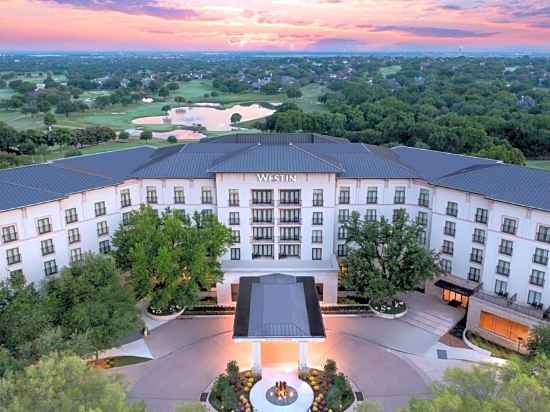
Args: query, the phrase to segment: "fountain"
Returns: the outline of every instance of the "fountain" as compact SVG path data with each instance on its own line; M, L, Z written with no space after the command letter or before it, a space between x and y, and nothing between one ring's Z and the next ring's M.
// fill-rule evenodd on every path
M285 406L289 405L293 403L297 400L298 396L296 389L288 385L286 381L277 381L274 386L269 388L266 393L266 399L271 403L278 406Z

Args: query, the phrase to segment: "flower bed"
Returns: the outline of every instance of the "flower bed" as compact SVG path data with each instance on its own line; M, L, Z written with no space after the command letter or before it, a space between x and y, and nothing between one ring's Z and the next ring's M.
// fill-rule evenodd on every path
M133 356L116 356L114 357L105 358L94 361L90 361L89 364L95 367L102 369L109 369L114 368L136 364L146 362L152 359L148 358Z
M325 305L321 306L321 312L324 314L362 314L367 313L371 311L370 306L365 304L340 304L336 305L329 305L325 306Z
M342 412L349 408L355 400L352 388L346 376L341 373L337 373L336 363L328 359L323 370L311 368L306 372L300 373L300 378L309 384L312 388L314 392L314 400L309 411L316 412Z
M392 318L390 319L398 318L404 316L407 312L407 307L405 302L398 300L394 299L391 303L375 304L371 304L370 306L372 310L377 316L385 318Z
M147 309L146 314L151 318L155 320L164 321L171 320L176 318L184 312L185 308L176 304L172 304L165 308L160 308L152 306L154 305L149 305Z
M253 385L262 378L255 375L249 370L241 372L235 361L230 361L227 366L226 371L217 378L210 392L208 400L211 406L217 411L252 412L253 409L249 397L250 391Z

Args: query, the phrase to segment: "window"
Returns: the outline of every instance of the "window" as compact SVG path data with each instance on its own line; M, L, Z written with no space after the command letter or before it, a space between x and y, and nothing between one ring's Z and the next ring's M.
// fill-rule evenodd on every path
M417 237L417 242L421 245L426 245L427 239L427 235L425 230L419 230Z
M271 190L252 190L252 202L253 204L264 205L272 205L273 203L273 191Z
M428 214L425 212L419 211L417 217L417 224L424 227L428 226Z
M106 254L110 252L111 248L110 241L108 240L104 240L99 242L99 252L103 254Z
M232 241L235 245L236 244L241 242L240 231L241 230L232 230Z
M539 241L543 242L550 243L550 227L540 225L537 232L536 239Z
M253 240L266 241L264 240L273 241L273 227L254 227L253 230Z
M300 223L301 221L301 210L299 209L281 209L280 212L280 223Z
M43 256L50 255L48 254L52 254L55 252L54 247L53 240L51 239L41 240L41 251Z
M503 218L503 221L501 226L501 230L502 232L510 234L515 235L517 230L517 221L514 219L507 218Z
M501 243L499 247L499 253L510 256L513 254L513 242L509 240L503 239L501 239Z
M109 232L107 221L102 221L97 223L97 235L99 236L103 236L108 234Z
M314 189L313 192L312 206L317 207L322 207L324 203L323 194L323 189Z
M75 243L80 242L80 233L78 228L68 229L68 243L71 244Z
M350 204L350 188L348 187L342 187L344 188L340 188L338 202L340 204Z
M213 203L213 199L212 190L209 188L203 187L201 190L201 203L204 204L211 204Z
M470 267L469 270L468 276L468 280L476 282L479 282L480 280L481 274L481 270L478 268L474 267Z
M273 258L273 245L269 244L261 244L259 245L253 245L253 249L252 256L253 259L262 258Z
M121 207L123 208L131 206L132 202L131 201L130 190L128 189L124 189L120 191Z
M545 280L544 282L545 275L545 272L539 270L533 269L530 278L530 284L542 287L544 287Z
M147 186L146 189L146 200L148 204L157 204L158 202L157 190L156 187L152 186Z
M405 219L405 216L406 210L402 208L398 208L400 209L395 209L393 210L392 221L394 223L398 221L400 219Z
M10 271L9 272L9 277L12 279L19 278L24 279L24 275L22 269L18 269Z
M509 276L510 274L510 262L502 260L498 260L497 266L496 268L496 272L501 275L505 276Z
M231 248L230 251L230 256L231 260L240 260L241 257L240 248Z
M76 208L65 209L65 220L66 224L70 224L78 221L78 217L77 210Z
M278 240L283 241L300 241L301 237L301 232L300 227L281 227L283 228L279 228L280 239Z
M122 224L125 226L129 225L130 221L130 216L131 212L126 212L122 213Z
M483 208L477 208L475 216L475 222L483 224L487 224L488 222L488 210Z
M405 204L406 200L406 188L404 187L397 187L395 188L394 197L394 204Z
M300 257L300 245L290 244L282 244L284 245L279 245L279 259L292 258Z
M94 204L94 208L95 214L96 217L101 216L106 214L106 206L104 201L100 201L102 202L97 202Z
M377 213L376 209L367 209L366 212L365 217L366 221L372 222L377 220Z
M238 207L240 203L239 195L239 191L236 189L230 189L228 193L228 202L229 206L234 207Z
M338 240L347 240L348 235L348 231L346 227L344 226L339 226L337 236Z
M378 193L377 187L369 187L367 191L367 196L366 203L369 204L377 204L377 191Z
M507 282L502 280L497 279L496 281L495 279L495 293L498 295L504 296L507 295Z
M444 227L444 233L445 235L454 237L456 233L456 222L446 221Z
M312 260L322 260L322 249L320 248L312 248Z
M11 225L2 228L2 238L4 243L7 243L12 242L17 240L18 238L17 230L15 225Z
M347 255L347 245L345 244L338 244L337 247L337 256L342 257L348 256Z
M323 223L323 213L321 212L313 212L312 217L312 225L322 225Z
M252 222L255 223L273 223L273 209L253 209L252 214Z
M299 205L301 202L301 191L299 190L280 190L279 193L279 201L281 205Z
M49 276L57 273L58 271L57 265L55 259L52 260L46 261L45 261L43 265L44 265L44 272L46 276Z
M15 248L9 249L6 250L6 255L7 265L11 265L16 264L21 262L21 255L18 247Z
M230 212L229 215L229 225L239 225L240 223L240 217L239 212Z
M184 188L182 187L174 187L174 203L177 204L185 204L185 199Z
M485 230L476 228L472 236L472 241L476 243L483 244L485 244L486 237L486 233Z
M37 220L37 230L39 234L44 234L52 231L52 227L50 222L50 218L42 218Z
M426 189L420 189L418 201L418 205L424 207L429 207L429 191Z
M441 250L442 253L450 255L453 255L454 251L454 242L446 240L444 240L443 243Z
M473 248L472 249L470 257L470 261L481 264L483 261L483 252L481 249Z
M538 264L545 265L545 267L548 263L549 251L545 249L537 248L536 247L533 257L533 262Z
M83 257L82 250L81 248L70 249L70 254L69 259L70 257L70 263L73 263L81 261Z
M537 291L531 290L529 290L528 295L527 302L528 304L537 306L541 304L542 298L542 293Z
M440 267L443 273L445 273L450 274L452 271L452 264L451 260L447 259L441 259L440 262Z
M492 314L488 312L482 311L480 317L480 327L483 329L517 343L523 343L527 342L529 334L529 328L525 325Z
M320 230L312 230L312 243L322 243L323 241L323 232Z
M340 223L344 223L348 221L349 221L350 216L350 212L349 209L340 209L338 212L338 222Z
M446 210L446 214L449 216L457 217L458 213L458 204L455 202L450 202L450 200L447 204Z

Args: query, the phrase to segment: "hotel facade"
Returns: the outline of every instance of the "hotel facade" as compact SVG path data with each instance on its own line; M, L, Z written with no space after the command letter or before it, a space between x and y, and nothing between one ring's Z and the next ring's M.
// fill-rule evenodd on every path
M530 328L546 320L550 305L550 287L546 281L550 244L550 173L478 158L406 147L383 148L315 134L236 134L192 144L162 148L144 147L57 160L44 164L0 170L0 280L20 270L28 281L39 282L55 274L88 251L103 253L110 251L112 235L142 203L161 211L167 208L213 214L233 231L234 242L222 259L224 282L216 286L218 304L229 305L237 302L239 279L243 276L259 276L275 273L314 277L321 304L336 303L341 263L347 252L345 222L354 211L366 219L393 218L397 213L404 212L424 227L421 243L440 254L442 276L426 285L425 291L453 304L468 308L467 327L487 338L515 349L526 343Z

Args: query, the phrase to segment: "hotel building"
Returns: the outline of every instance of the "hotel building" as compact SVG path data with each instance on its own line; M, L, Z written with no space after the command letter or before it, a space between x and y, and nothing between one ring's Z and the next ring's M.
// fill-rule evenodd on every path
M453 304L468 307L468 328L496 342L515 348L526 341L529 328L547 318L550 301L550 286L545 282L550 248L550 173L491 160L406 147L383 148L316 134L237 134L215 139L205 139L198 144L178 145L163 148L143 147L58 160L43 164L0 170L0 279L5 279L11 272L22 271L28 281L38 282L55 274L88 251L104 253L111 249L111 236L142 203L162 211L169 207L190 212L211 213L233 230L234 243L223 257L224 281L215 288L219 304L233 304L237 299L240 276L259 276L272 273L287 273L297 276L313 276L322 303L336 303L341 258L346 255L344 224L354 210L367 219L389 218L402 211L426 228L420 242L440 253L443 276L426 285L425 291Z

